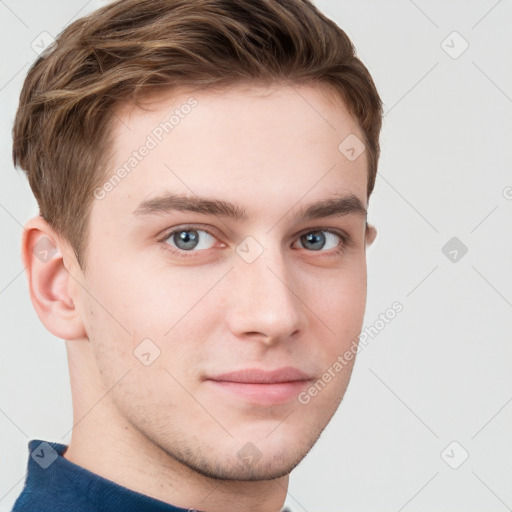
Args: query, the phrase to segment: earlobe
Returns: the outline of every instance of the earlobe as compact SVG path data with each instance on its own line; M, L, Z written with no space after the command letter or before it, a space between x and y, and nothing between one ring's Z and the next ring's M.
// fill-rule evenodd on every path
M26 269L31 300L35 310L41 321L50 332L59 338L67 340L86 338L86 333L72 294L71 278L65 265L63 256L64 244L62 240L42 217L38 216L27 222L23 235L22 246L22 256Z

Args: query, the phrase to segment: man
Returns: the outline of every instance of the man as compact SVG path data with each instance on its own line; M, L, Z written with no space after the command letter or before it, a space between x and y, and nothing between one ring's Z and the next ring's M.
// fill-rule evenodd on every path
M351 373L355 354L366 303L366 248L377 234L365 215L377 172L382 107L375 85L344 32L306 0L217 1L120 0L70 25L32 67L25 81L13 131L13 162L26 171L41 213L26 224L22 246L33 307L48 330L66 342L72 388L74 427L69 446L37 439L30 441L27 480L13 510L127 510L280 511L284 505L290 474L316 442L343 399Z

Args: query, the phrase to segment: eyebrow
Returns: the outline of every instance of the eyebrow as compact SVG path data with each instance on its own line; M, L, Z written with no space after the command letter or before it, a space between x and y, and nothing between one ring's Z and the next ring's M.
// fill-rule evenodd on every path
M192 212L229 218L238 221L245 221L249 219L245 207L227 201L203 197L178 194L166 194L142 201L132 213L136 216L140 216L166 214L175 211ZM295 217L299 221L306 221L330 217L337 217L354 214L367 218L367 210L358 197L351 193L344 196L315 202L299 210Z

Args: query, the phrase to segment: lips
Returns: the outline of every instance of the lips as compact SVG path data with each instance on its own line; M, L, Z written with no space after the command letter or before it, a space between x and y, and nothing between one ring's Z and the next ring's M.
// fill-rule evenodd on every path
M222 374L206 379L207 383L217 392L221 393L223 397L233 398L244 403L261 406L273 406L287 403L295 399L302 390L311 383L312 378L304 372L292 367L286 367L270 371L257 369L246 369Z
M245 369L228 373L225 373L214 377L210 377L209 380L228 382L232 382L252 384L271 384L289 382L304 381L312 379L307 374L298 369L291 367L276 369L277 370L268 371L257 369Z

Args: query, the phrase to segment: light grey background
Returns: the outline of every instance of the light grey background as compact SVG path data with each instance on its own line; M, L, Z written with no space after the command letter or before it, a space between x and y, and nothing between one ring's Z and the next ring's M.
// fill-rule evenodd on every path
M287 502L294 511L503 511L512 509L512 278L512 170L512 47L511 42L512 4L511 0L459 1L396 0L383 2L318 0L316 4L348 33L375 80L386 107L379 174L370 205L369 221L377 226L380 235L368 254L369 280L365 326L370 326L397 300L405 308L361 350L346 397L336 415L304 462L292 473ZM22 82L36 55L30 44L44 31L56 36L68 22L97 8L101 2L77 0L43 2L0 0L0 120L1 166L0 215L2 248L0 274L1 347L0 370L0 511L8 511L22 488L27 461L27 440L35 438L68 443L72 424L71 399L64 342L48 334L32 309L20 255L21 226L38 211L23 173L12 168L10 131ZM453 262L441 250L453 236L468 248L467 254L446 252Z

